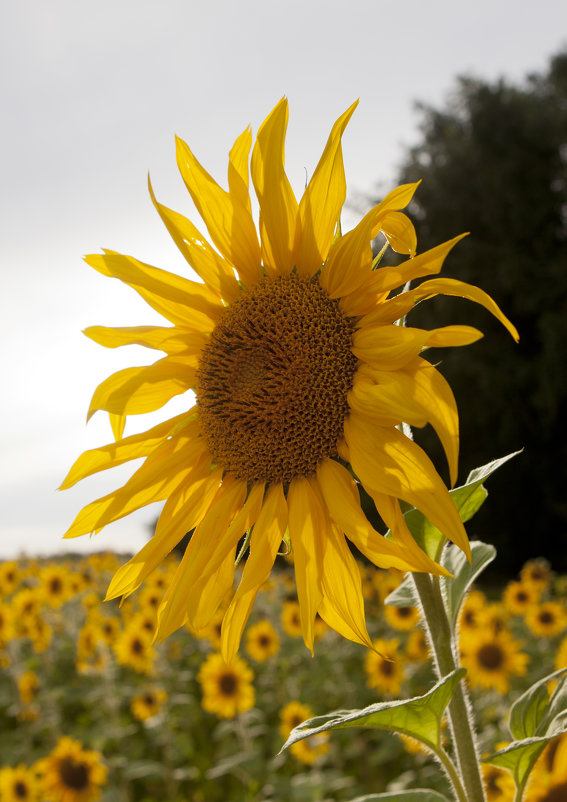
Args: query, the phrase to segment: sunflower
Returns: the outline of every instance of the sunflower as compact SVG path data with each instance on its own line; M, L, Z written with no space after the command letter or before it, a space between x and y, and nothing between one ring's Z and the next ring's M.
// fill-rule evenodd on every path
M39 691L40 685L39 679L36 673L31 670L25 670L17 679L18 691L22 704L27 705L31 704L36 698Z
M567 626L567 613L564 607L560 602L554 601L547 601L529 609L525 617L527 625L535 636L544 637L553 637L562 634Z
M434 426L446 452L452 484L457 479L458 417L452 390L436 368L421 355L424 348L469 345L483 335L467 325L427 330L396 325L416 303L440 294L465 297L487 307L517 339L517 332L490 297L474 286L450 279L430 279L409 291L388 297L409 281L438 273L459 236L417 256L414 226L401 211L410 201L418 184L402 185L366 214L355 228L341 236L339 217L346 195L341 139L356 103L336 120L320 160L298 204L284 169L284 145L288 116L287 100L283 98L260 126L251 156L250 171L259 203L259 239L254 222L249 192L250 129L243 131L229 153L228 192L216 183L182 140L177 139L177 161L184 182L208 230L214 249L188 219L158 202L150 185L152 200L173 239L203 283L197 283L109 250L85 258L101 274L126 282L172 325L116 328L93 326L84 333L107 348L136 343L166 354L150 366L121 369L96 388L88 412L108 411L117 442L83 453L62 484L63 489L90 475L141 457L146 459L124 487L84 507L64 536L89 534L141 507L166 500L152 540L114 575L106 598L133 594L188 531L193 535L160 605L157 634L160 641L188 621L196 631L205 627L234 583L236 545L249 532L249 549L242 576L223 619L222 652L227 661L234 657L257 593L269 575L283 540L292 550L304 642L312 652L316 613L341 635L368 646L360 573L345 536L377 567L445 574L417 545L406 526L398 500L416 507L469 557L469 540L448 490L426 453L399 429L401 424ZM197 401L183 413L140 434L123 437L126 416L150 412L191 389ZM371 244L380 231L394 250L411 257L399 266L376 269ZM361 509L358 480L393 535L389 540L375 530Z
M567 737L564 735L553 740L546 748L538 760L531 773L530 778L524 798L525 802L564 802L567 798Z
M15 631L15 624L12 609L8 604L4 604L0 602L0 650L13 638Z
M40 593L42 598L50 607L57 608L61 607L71 596L73 592L69 573L65 566L52 564L47 566L41 570L39 575L40 585Z
M542 558L537 558L526 562L520 572L521 581L526 584L537 588L542 592L548 589L550 585L553 576L549 562Z
M399 644L399 639L376 639L372 645L373 650L367 652L365 660L365 669L368 687L375 688L381 693L396 696L400 695L404 675L404 671L400 654L398 650Z
M484 628L461 639L461 663L467 670L467 679L471 686L487 689L496 689L500 694L508 693L511 676L522 676L526 673L529 656L521 650L521 644L517 641L506 631L502 631L496 634L490 628Z
M68 737L61 737L52 753L47 757L37 763L36 767L41 776L41 788L43 792L42 798L54 802L90 802L100 797L100 788L106 783L107 775L107 769L102 760L102 756L99 752L91 750L85 750L80 743Z
M131 709L134 716L141 721L145 721L158 714L167 700L167 693L162 689L147 689L144 693L134 696L131 701Z
M416 607L406 606L399 607L397 606L386 605L384 608L384 614L386 621L390 626L398 631L408 631L412 630L417 626L420 619L419 611Z
M487 764L481 764L482 775L486 796L487 802L510 802L514 799L515 785L513 778L509 771Z
M221 654L213 653L208 657L199 670L198 679L201 685L203 693L202 706L207 712L211 712L222 718L232 718L238 713L244 712L253 707L255 700L255 694L252 682L254 674L245 661L237 657L230 664L226 663Z
M291 637L298 638L302 635L300 608L299 603L293 600L289 600L283 602L281 617L281 622L284 632Z
M535 585L517 581L513 581L508 583L503 593L502 598L503 603L507 610L514 615L524 615L533 607L537 606L541 596L541 590Z
M113 647L117 662L121 665L133 668L135 671L149 675L153 673L153 662L155 655L155 650L152 644L152 634L146 629L138 627L137 624L133 626L128 625L120 634L116 639Z
M293 756L303 764L312 765L329 751L329 733L324 732L297 742L291 746L289 750ZM290 701L280 712L280 724L279 731L286 740L292 730L306 720L313 717L313 712L310 707L297 701Z
M279 638L277 632L268 620L263 620L248 628L246 635L246 649L249 655L258 662L264 662L270 657L278 653L279 649Z
M462 635L479 630L482 613L487 603L486 595L481 591L477 590L472 590L466 597L461 607L459 614L459 630Z
M411 661L420 662L425 660L430 656L429 647L425 633L422 629L418 628L410 632L408 638L405 650L406 657Z
M14 768L7 767L0 768L0 799L4 802L34 802L39 799L37 782L33 771L22 764Z
M556 670L567 668L567 635L560 642L557 648L554 662L554 666Z
M18 563L14 561L8 561L0 563L0 597L5 599L13 593L18 586L21 580L21 572L18 566Z

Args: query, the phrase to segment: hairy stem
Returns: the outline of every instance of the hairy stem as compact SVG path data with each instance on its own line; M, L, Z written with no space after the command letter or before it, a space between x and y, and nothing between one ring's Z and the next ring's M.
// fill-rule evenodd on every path
M461 681L455 691L447 710L451 733L462 782L466 792L467 802L485 802L485 795L481 776L471 711L466 699L463 680ZM442 679L458 667L455 652L453 636L443 601L438 577L432 577L427 574L412 574L414 584L422 605L424 619L438 677Z

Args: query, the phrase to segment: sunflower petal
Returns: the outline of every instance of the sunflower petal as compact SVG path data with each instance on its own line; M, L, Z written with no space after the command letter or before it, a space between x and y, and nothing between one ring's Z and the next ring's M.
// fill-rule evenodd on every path
M188 263L204 282L210 290L221 298L230 301L237 297L239 288L231 266L209 245L199 231L187 218L159 203L156 198L148 176L149 191L153 203L175 243Z
M352 353L363 362L368 363L384 370L399 370L418 355L424 346L432 337L432 332L416 328L388 325L390 326L360 328L353 333Z
M326 260L333 239L338 219L346 197L346 185L341 144L342 135L358 103L356 100L339 118L334 125L321 158L299 204L299 217L301 225L301 236L297 259L297 270L300 275L312 276Z
M222 469L207 470L201 465L192 472L190 482L176 495L180 500L180 506L175 514L166 523L162 512L155 534L147 544L123 566L115 574L109 586L105 600L131 595L165 558L186 534L197 526L206 515L218 490L222 476Z
M360 571L342 533L332 524L326 531L326 546L323 557L322 587L323 597L319 606L319 613L326 623L346 638L370 647L371 641L366 628Z
M376 492L402 499L418 509L450 540L463 550L466 556L470 559L470 545L463 525L453 501L432 463L422 449L395 428L389 429L386 437L382 428L378 434L353 412L345 422L345 436L348 444L352 467L366 489L370 492Z
M414 226L409 218L405 214L395 211L387 213L381 221L381 230L390 245L395 252L402 254L409 254L411 258L415 256L417 245L417 237Z
M60 487L61 490L69 488L79 481L97 472L111 468L131 460L147 456L180 424L186 421L190 428L185 431L197 437L199 429L198 419L191 420L194 409L159 424L148 431L128 437L111 444L84 452L75 462Z
M143 263L131 257L106 249L103 254L93 254L85 257L85 262L105 276L117 278L133 288L155 309L176 325L207 331L212 330L223 308L222 301L205 286Z
M199 213L204 221L212 240L223 256L236 267L245 283L252 282L260 276L260 252L254 223L249 207L242 204L240 192L235 196L220 187L217 183L198 161L184 141L176 137L177 164L185 184Z
M322 599L322 564L328 526L316 495L311 487L308 479L301 477L290 482L287 498L289 514L289 530L294 556L294 565L303 637L306 645L313 655L314 623L318 608Z
M269 487L261 510L252 532L249 555L244 568L241 580L231 603L223 619L221 635L221 652L225 661L231 662L237 651L244 628L259 589L268 577L287 527L287 505L281 484L276 484Z
M383 568L397 568L404 571L413 571L417 567L406 557L402 549L395 543L387 539L375 530L366 518L361 508L359 494L352 476L343 466L331 459L325 459L319 465L317 471L317 481L331 518L342 532L349 538L362 553L376 565Z
M141 414L155 410L161 407L174 396L185 392L194 385L197 361L195 357L185 357L177 355L173 357L166 357L148 366L125 368L111 375L97 387L93 395L87 417L88 421L97 410L104 410L119 415Z
M356 227L337 240L332 247L319 279L321 285L327 292L331 298L337 298L357 290L371 274L373 257L371 245L371 234L376 215L376 207L368 212Z
M85 329L83 333L92 340L105 347L114 348L125 345L134 344L163 351L170 355L189 353L198 354L206 341L204 333L188 330L184 331L181 327L159 327L151 326L117 327L92 326Z
M453 347L469 345L484 337L483 333L477 329L473 327L461 325L451 325L431 330L430 330L425 344L430 347Z
M294 245L296 240L296 232L299 225L297 202L284 169L284 146L288 117L287 99L283 97L259 128L251 159L251 174L260 206L260 226L263 262L268 271L274 273L286 273L291 271L296 261Z

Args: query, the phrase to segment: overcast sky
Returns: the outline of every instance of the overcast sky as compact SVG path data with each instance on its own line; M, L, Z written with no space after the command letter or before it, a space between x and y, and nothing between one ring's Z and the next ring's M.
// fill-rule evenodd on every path
M0 302L3 379L0 391L0 559L23 552L49 554L65 548L131 550L142 545L160 508L151 508L107 528L93 539L60 540L81 506L121 485L132 469L114 469L61 494L55 491L73 461L84 449L110 442L110 427L101 412L86 427L86 411L95 386L118 368L152 361L144 348L105 350L80 334L87 325L142 325L161 321L131 290L96 273L82 262L82 255L108 247L172 271L190 274L149 200L146 183L149 170L159 200L199 222L176 169L173 134L181 135L215 178L225 181L228 150L239 133L250 123L254 131L284 93L290 101L290 116L286 152L288 172L298 195L317 161L333 121L359 96L360 103L344 138L345 167L351 200L390 187L404 148L418 138L414 101L442 105L458 74L520 82L527 73L545 70L549 57L567 45L567 6L564 0L477 0L474 4L449 0L347 0L150 0L20 0L3 6L0 28L2 150L0 263L3 275ZM179 399L157 414L158 420L187 406L187 400ZM147 428L156 417L141 417L126 433Z

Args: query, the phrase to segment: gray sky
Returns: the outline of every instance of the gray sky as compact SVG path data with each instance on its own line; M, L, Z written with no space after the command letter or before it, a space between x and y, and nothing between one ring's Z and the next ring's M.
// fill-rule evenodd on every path
M133 255L144 261L188 276L188 270L153 208L145 186L149 169L158 199L200 223L176 169L173 134L181 135L215 178L224 183L228 151L237 135L250 123L254 131L284 93L290 100L290 116L286 152L288 172L297 195L317 161L333 122L358 96L361 101L344 138L345 166L351 199L371 192L376 185L389 189L404 147L418 139L414 100L441 105L458 73L520 81L526 73L545 70L549 57L567 44L567 7L564 0L478 0L475 4L453 0L348 0L287 0L95 0L22 0L4 5L0 25L2 128L1 252L2 288L0 318L4 378L0 395L0 559L20 553L52 553L70 545L78 550L139 548L160 509L152 508L107 528L93 539L60 540L81 506L121 485L132 469L115 469L61 494L55 491L73 461L83 449L110 442L110 427L101 412L86 427L85 414L95 386L118 368L153 361L142 347L107 351L80 334L87 325L144 325L161 320L129 289L96 273L82 262L82 255L107 247ZM140 416L126 431L132 434L188 404L179 398L155 416Z

